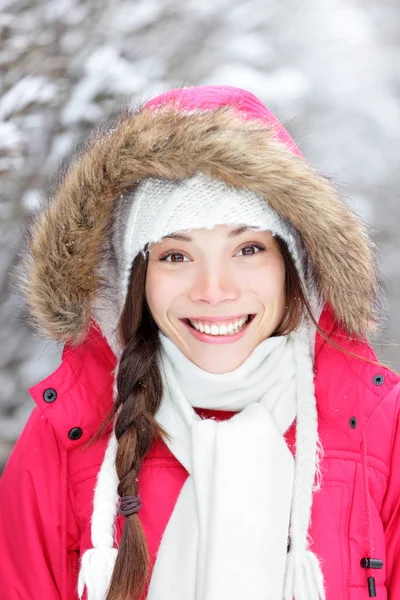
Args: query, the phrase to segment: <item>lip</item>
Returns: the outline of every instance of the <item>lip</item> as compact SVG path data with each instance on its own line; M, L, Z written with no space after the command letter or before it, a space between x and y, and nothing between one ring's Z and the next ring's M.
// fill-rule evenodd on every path
M229 335L223 336L225 335L218 336L198 331L190 326L184 319L180 319L183 324L190 332L194 337L200 341L210 344L227 344L236 342L244 336L252 323L254 319L255 315L252 315L252 317L245 327L237 333L227 336ZM215 321L221 321L221 317L212 319Z

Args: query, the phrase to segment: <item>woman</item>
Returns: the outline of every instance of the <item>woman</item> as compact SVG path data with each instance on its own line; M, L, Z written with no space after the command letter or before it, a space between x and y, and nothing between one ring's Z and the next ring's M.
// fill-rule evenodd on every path
M3 542L1 582L4 598L113 600L138 599L362 600L400 598L400 569L395 560L400 543L400 496L399 377L378 362L365 337L379 319L379 282L370 243L362 225L327 181L307 164L283 127L251 93L228 87L175 89L149 102L137 112L123 114L113 128L97 134L61 179L53 201L37 214L32 225L21 280L33 321L46 336L65 344L60 368L29 391L37 405L11 456L2 481L0 531Z

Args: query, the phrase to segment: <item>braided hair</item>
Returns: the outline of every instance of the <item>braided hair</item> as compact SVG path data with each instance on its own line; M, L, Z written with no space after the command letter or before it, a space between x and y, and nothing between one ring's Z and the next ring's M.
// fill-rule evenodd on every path
M162 383L157 361L159 346L158 329L147 306L145 298L145 285L147 265L147 259L139 252L133 263L129 290L121 317L120 328L124 349L120 361L116 380L118 393L112 417L116 416L115 433L118 444L116 459L116 469L119 480L118 493L121 497L128 495L138 495L138 476L141 464L154 439L165 434L154 418L162 397ZM107 600L140 600L144 592L149 574L149 555L143 530L137 513L125 518L123 533L108 593Z

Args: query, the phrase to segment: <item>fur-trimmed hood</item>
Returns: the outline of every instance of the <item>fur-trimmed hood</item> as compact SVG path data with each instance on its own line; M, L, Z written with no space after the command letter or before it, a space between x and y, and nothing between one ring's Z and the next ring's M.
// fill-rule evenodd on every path
M110 294L110 282L101 267L105 254L110 252L109 241L118 204L126 190L132 190L141 180L151 177L180 180L201 172L235 187L251 189L266 199L275 211L295 228L301 238L321 299L330 304L336 318L351 334L364 335L373 329L379 317L379 276L375 265L373 245L362 222L342 200L329 180L315 171L301 156L293 141L273 116L251 93L227 87L175 89L139 108L122 112L112 127L97 131L80 154L61 175L54 194L33 217L29 227L18 273L18 283L28 305L30 320L42 334L58 342L80 343L85 338L94 315L93 306L102 294Z

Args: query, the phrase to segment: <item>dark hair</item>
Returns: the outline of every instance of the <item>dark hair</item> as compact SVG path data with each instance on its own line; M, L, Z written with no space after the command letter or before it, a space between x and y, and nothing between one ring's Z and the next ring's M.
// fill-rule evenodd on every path
M120 496L129 495L138 495L138 475L142 461L155 438L159 436L165 439L167 434L156 421L154 416L162 400L162 384L157 362L159 347L158 328L148 308L145 296L145 289L147 266L147 255L139 253L133 262L128 292L120 321L120 333L124 348L119 364L117 378L117 400L109 416L95 437L99 437L110 422L116 417L115 432L118 443L116 466L119 481L118 492ZM143 530L137 513L126 518L122 537L110 586L106 600L141 600L148 582L150 561ZM317 329L324 339L347 354L354 356L332 341L320 328L313 315L292 257L284 240L276 236L284 260L285 272L286 310L283 319L272 335L287 335L296 329L305 312L310 316Z
M140 252L133 263L129 288L120 322L120 330L124 346L117 373L117 400L101 432L116 415L115 434L118 441L116 460L116 468L119 480L118 492L119 496L130 495L138 495L138 475L141 463L156 436L163 436L165 433L154 418L162 397L161 377L156 361L159 346L158 329L147 306L145 298L145 286L147 263ZM146 542L141 524L137 514L126 517L121 543L106 600L139 600L143 595L149 572L149 556Z

